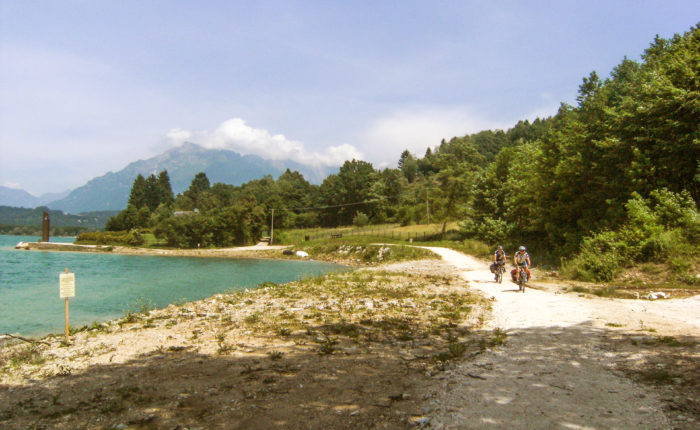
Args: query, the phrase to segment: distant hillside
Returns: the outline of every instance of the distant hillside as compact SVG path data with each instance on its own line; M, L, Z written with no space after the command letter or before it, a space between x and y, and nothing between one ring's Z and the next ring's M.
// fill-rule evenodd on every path
M0 185L0 202L9 206L32 208L38 206L40 201L38 197L34 196L23 190L4 187Z
M44 194L40 198L30 194L26 191L21 189L16 189L0 186L0 205L12 206L13 207L33 208L63 198L68 195L68 191L61 193L54 193Z
M232 151L207 149L192 143L185 144L150 159L136 161L116 173L110 172L103 176L92 179L85 185L74 190L65 198L49 203L49 207L73 213L81 213L87 211L110 210L120 210L126 207L130 190L134 180L139 173L145 176L164 170L168 171L173 191L177 194L187 189L196 173L205 172L212 183L218 182L236 185L268 175L276 177L283 173L287 168L299 171L308 180L313 183L319 183L337 169L326 168L317 170L289 160L281 161L265 160L257 156L249 155L244 156Z
M5 206L0 206L0 224L4 225L42 227L43 213L45 211L49 212L52 227L83 227L89 229L101 229L109 218L117 213L114 211L94 212L77 215L68 214L58 210L51 210L46 207L38 207L34 209L29 209Z

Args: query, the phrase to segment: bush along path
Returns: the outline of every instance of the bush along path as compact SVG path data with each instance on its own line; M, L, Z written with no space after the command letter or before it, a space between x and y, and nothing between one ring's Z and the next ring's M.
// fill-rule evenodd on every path
M568 428L572 429L625 428L653 429L672 428L696 428L700 423L700 355L698 345L700 330L700 296L686 299L655 302L636 300L603 299L574 294L565 294L537 285L536 279L523 295L512 282L495 283L486 263L452 250L441 248L428 248L459 270L472 288L482 291L493 302L493 317L489 324L504 331L509 336L504 346L490 350L471 361L463 361L436 377L426 393L424 410L432 428Z

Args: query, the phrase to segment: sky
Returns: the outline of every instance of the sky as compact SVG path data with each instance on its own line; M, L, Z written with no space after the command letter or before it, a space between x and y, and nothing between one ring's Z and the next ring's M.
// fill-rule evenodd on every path
M520 120L553 115L562 102L574 105L579 84L594 69L603 78L626 57L637 61L657 34L665 38L687 31L700 21L698 1L565 1L381 1L280 1L78 0L42 1L0 0L0 185L27 190L36 195L73 189L109 171L118 171L131 162L152 157L187 141L211 148L224 148L269 159L290 159L311 165L336 165L353 158L372 162L377 167L393 167L405 148L419 156L445 139L489 129L508 129Z

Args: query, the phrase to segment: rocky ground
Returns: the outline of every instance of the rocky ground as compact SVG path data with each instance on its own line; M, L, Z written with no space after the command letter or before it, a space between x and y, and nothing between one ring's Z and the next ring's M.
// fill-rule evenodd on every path
M203 428L571 428L696 428L700 419L698 404L698 345L700 302L696 298L656 302L601 299L593 296L563 293L567 285L534 281L525 294L516 292L513 283L494 284L485 263L440 247L442 259L398 263L284 285L267 285L253 291L217 296L201 301L135 314L76 333L68 347L58 338L45 339L46 343L20 343L0 349L0 428L162 428L166 429Z
M591 295L567 294L568 286L561 282L533 283L524 293L520 293L515 285L507 281L497 285L483 262L450 250L432 249L460 271L460 275L474 288L493 300L493 314L487 325L504 330L509 339L504 346L458 363L428 388L428 407L433 428L559 428L582 429L616 428L663 429L695 429L700 425L700 351L698 344L700 333L700 296L685 299L660 301L603 299Z

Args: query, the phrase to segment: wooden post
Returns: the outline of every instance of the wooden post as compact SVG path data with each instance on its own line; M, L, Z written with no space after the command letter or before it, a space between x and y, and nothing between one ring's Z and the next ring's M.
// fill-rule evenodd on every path
M49 214L45 211L43 212L42 233L42 242L49 242L50 238L49 239L50 231L50 218Z
M69 298L65 298L65 341L67 345L69 342Z
M65 299L65 341L67 345L69 342L69 299L67 296ZM65 268L65 272L67 275L68 271L68 268Z

